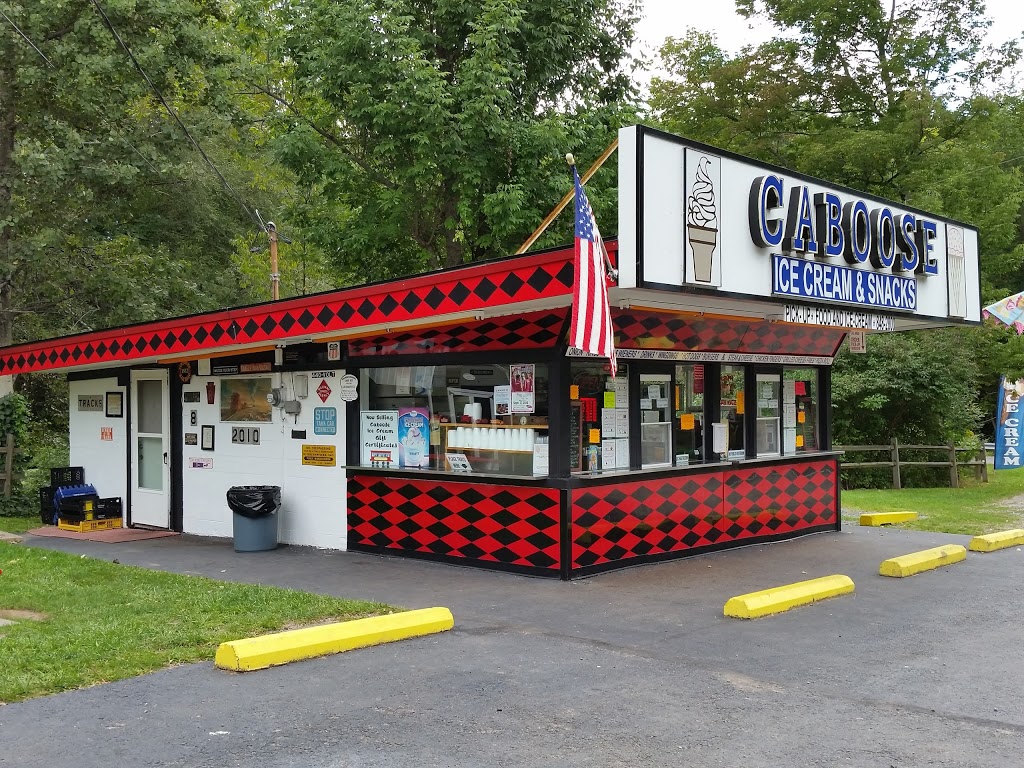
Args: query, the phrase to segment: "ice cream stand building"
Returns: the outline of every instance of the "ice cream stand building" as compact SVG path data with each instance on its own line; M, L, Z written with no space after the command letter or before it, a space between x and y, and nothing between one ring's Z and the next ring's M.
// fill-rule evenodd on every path
M326 548L403 555L566 579L612 568L839 528L838 460L830 435L830 366L847 333L899 331L980 322L978 235L972 227L635 125L620 131L618 236L606 241L619 276L609 291L618 356L618 375L611 376L608 362L566 346L574 280L573 248L540 251L362 287L47 340L0 350L0 375L66 369L69 378L71 459L103 496L123 496L125 524L227 538L233 529L224 494L233 485L273 484L282 487L281 542ZM597 221L608 233L617 227L613 212L598 210Z

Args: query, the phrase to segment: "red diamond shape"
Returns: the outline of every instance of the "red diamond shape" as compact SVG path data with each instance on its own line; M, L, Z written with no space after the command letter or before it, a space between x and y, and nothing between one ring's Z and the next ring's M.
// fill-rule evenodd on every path
M317 387L316 392L322 401L322 402L326 402L332 391L328 384L326 380L321 380L321 384Z

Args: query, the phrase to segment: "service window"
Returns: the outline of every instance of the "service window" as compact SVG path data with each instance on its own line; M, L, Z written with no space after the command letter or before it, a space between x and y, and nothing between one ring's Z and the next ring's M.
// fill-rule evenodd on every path
M818 370L813 368L786 368L783 373L783 447L786 454L809 452L821 451L819 432L818 399Z
M726 437L726 451L721 452L730 457L741 459L745 457L745 416L747 405L745 386L745 371L744 366L722 365L720 373L720 422L723 426Z
M704 421L704 383L705 367L701 363L691 365L677 365L675 369L673 399L673 418L675 465L680 466L703 463Z

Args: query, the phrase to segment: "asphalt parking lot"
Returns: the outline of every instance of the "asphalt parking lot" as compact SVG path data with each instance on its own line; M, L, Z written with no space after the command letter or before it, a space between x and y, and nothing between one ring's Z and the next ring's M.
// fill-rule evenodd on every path
M948 543L967 543L966 537L850 526L844 531L610 573L569 584L393 558L292 548L236 555L229 542L185 537L112 545L56 539L32 539L32 544L159 569L381 600L411 608L439 605L450 607L457 623L452 632L246 674L226 673L206 662L0 708L0 765L90 768L94 766L678 766L1012 766L1024 763L1024 665L1020 664L1024 553L1015 548L991 554L970 554L966 562L903 580L878 576L881 559ZM723 618L723 603L733 595L833 573L845 573L856 583L856 593L754 622Z

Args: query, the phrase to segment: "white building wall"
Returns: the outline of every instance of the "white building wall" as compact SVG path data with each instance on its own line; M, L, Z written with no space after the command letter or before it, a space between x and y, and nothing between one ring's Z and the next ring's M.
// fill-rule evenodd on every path
M69 381L69 436L71 465L84 467L85 482L93 484L101 498L118 497L126 500L128 485L127 449L129 423L126 417L127 388L117 385L117 378ZM105 417L105 410L95 411L79 411L79 395L98 397L106 401L106 392L119 392L122 398L122 413L126 414L120 418ZM103 440L103 428L110 428L109 440Z
M308 397L301 399L301 412L297 415L285 414L281 408L274 408L272 423L229 423L220 421L220 377L194 377L183 390L200 392L200 403L183 403L181 433L195 433L201 443L202 425L213 425L215 432L214 451L205 451L198 445L183 445L183 531L192 534L226 537L232 537L232 515L226 503L227 489L239 485L277 485L282 487L282 518L280 522L280 540L284 543L339 549L346 548L345 404L338 396L336 382L343 372L336 371L326 379L332 392L324 403L315 391L321 381L304 374L309 382ZM301 448L303 444L336 446L337 462L335 467L308 466L301 463ZM337 408L338 424L336 435L315 435L313 431L313 409L319 406ZM259 427L260 445L232 444L232 427ZM294 399L294 374L266 375L284 387L286 399ZM207 403L206 384L213 382L216 388L215 403ZM194 467L192 459L213 459L211 468ZM306 430L305 439L292 437L292 430ZM197 426L191 426L191 413L196 410Z

